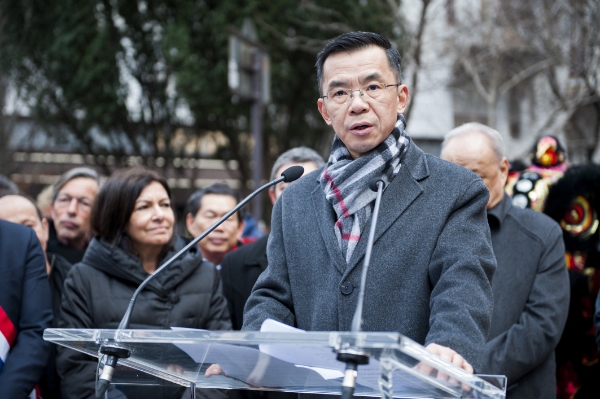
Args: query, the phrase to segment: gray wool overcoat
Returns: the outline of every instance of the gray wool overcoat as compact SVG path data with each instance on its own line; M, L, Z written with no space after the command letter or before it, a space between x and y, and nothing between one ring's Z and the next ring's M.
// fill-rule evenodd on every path
M489 329L493 305L491 279L496 267L485 209L489 194L481 179L466 169L424 153L411 141L400 170L383 194L366 288L362 328L367 331L396 331L424 345L434 343L453 348L478 370ZM271 318L305 330L320 331L349 331L357 300L370 221L363 232L349 264L345 262L334 232L335 214L317 180L323 167L288 186L275 205L272 218L272 229L268 243L268 267L259 278L245 307L243 330L258 330L265 319ZM368 181L356 190L368 189Z

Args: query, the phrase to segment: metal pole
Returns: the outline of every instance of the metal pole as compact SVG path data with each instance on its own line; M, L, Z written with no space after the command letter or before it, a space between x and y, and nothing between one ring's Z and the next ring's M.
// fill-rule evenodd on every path
M261 187L262 177L262 165L263 159L262 136L262 117L263 113L262 94L262 53L257 49L254 54L253 89L253 99L251 113L251 123L252 135L254 140L253 157L253 173L254 189ZM253 199L253 213L258 223L262 219L262 195L260 194Z

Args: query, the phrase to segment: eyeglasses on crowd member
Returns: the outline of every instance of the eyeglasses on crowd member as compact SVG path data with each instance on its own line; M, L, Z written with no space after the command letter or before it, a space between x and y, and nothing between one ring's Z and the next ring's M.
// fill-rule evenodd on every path
M71 264L79 262L83 257L91 236L90 225L90 212L100 186L100 177L96 171L88 167L80 167L69 170L61 175L53 187L51 197L48 250L64 258Z

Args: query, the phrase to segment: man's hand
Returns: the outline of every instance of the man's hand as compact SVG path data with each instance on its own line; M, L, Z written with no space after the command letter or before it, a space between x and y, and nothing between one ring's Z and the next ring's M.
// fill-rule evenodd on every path
M219 375L224 374L222 368L217 364L211 364L213 365L209 366L205 372L205 377L208 378L209 378L214 375Z
M460 355L455 351L447 347L442 346L434 343L431 343L425 348L430 352L437 355L443 359L466 371L467 373L471 374L475 373L473 367Z

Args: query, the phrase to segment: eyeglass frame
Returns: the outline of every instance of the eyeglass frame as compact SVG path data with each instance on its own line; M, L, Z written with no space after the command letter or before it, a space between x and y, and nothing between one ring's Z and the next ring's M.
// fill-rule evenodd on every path
M53 204L55 208L67 208L71 204L73 200L76 200L78 208L80 206L82 211L89 212L93 206L93 201L86 197L74 197L68 194L63 193L58 195L55 200Z
M364 92L362 90L366 87L371 85L375 83L370 83L365 85L364 85L357 89L347 89L342 87L334 89L328 91L326 95L319 96L320 99L324 99L327 98L329 99L328 95L333 91L342 89L343 90L349 90L350 92L348 98L345 102L341 103L337 103L333 100L332 100L335 104L342 105L343 105L349 102L348 99L354 99L353 92L358 90L362 97L364 96ZM382 84L384 85L383 90L387 89L389 87L394 86L398 87L402 85L402 83L398 83L394 84ZM375 99L380 97L371 97L369 94L369 98Z

